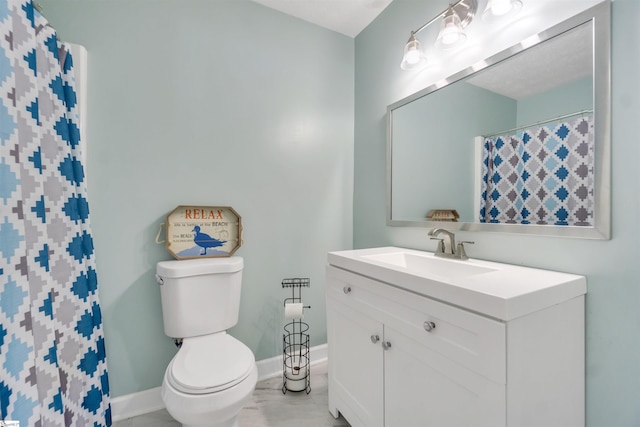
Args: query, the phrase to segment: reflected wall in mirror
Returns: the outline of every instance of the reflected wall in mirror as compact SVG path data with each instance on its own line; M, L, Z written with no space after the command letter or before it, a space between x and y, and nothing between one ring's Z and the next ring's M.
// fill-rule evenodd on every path
M610 109L610 44L609 1L598 5L538 35L539 42L525 49L521 43L484 61L487 66L479 71L470 68L447 79L447 85L427 88L388 107L388 201L387 224L402 226L440 226L444 224L427 219L427 214L439 210L456 210L460 221L446 224L451 229L494 231L609 239Z

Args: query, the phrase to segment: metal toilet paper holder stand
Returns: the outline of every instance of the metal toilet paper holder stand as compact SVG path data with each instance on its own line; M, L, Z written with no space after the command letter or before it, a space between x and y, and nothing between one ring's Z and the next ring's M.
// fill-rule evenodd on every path
M302 320L303 315L292 318L284 327L283 342L283 382L282 391L284 395L288 391L300 392L304 390L308 395L311 391L310 382L310 364L308 324ZM291 288L291 297L284 299L284 305L285 309L288 304L302 304L301 291L303 287L310 287L310 278L289 278L282 281L282 288ZM302 309L307 309L311 307L303 305Z

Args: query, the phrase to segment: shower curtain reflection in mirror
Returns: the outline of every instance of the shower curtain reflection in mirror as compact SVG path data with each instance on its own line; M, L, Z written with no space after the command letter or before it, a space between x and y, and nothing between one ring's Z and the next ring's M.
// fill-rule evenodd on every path
M594 222L594 139L592 115L585 116L559 122L526 128L514 133L487 137L483 143L481 182L481 196L479 218L482 223L532 224L569 226L592 226Z

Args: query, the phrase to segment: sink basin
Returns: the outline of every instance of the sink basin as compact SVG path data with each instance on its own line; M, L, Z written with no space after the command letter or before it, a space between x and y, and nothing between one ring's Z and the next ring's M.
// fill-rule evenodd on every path
M463 261L446 259L427 254L423 255L418 255L414 253L404 252L390 252L370 255L363 255L362 258L383 263L388 264L405 269L410 273L420 275L435 275L446 278L462 278L495 271L496 269L491 268L474 264L470 261Z

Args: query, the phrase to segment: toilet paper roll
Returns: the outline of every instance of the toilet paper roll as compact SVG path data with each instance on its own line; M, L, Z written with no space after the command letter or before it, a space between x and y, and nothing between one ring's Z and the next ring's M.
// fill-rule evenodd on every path
M285 375L287 380L286 385L287 390L292 391L301 391L306 389L306 381L308 366L294 366L290 369L285 370Z
M304 319L303 308L303 303L285 303L285 319L289 320L298 319Z

